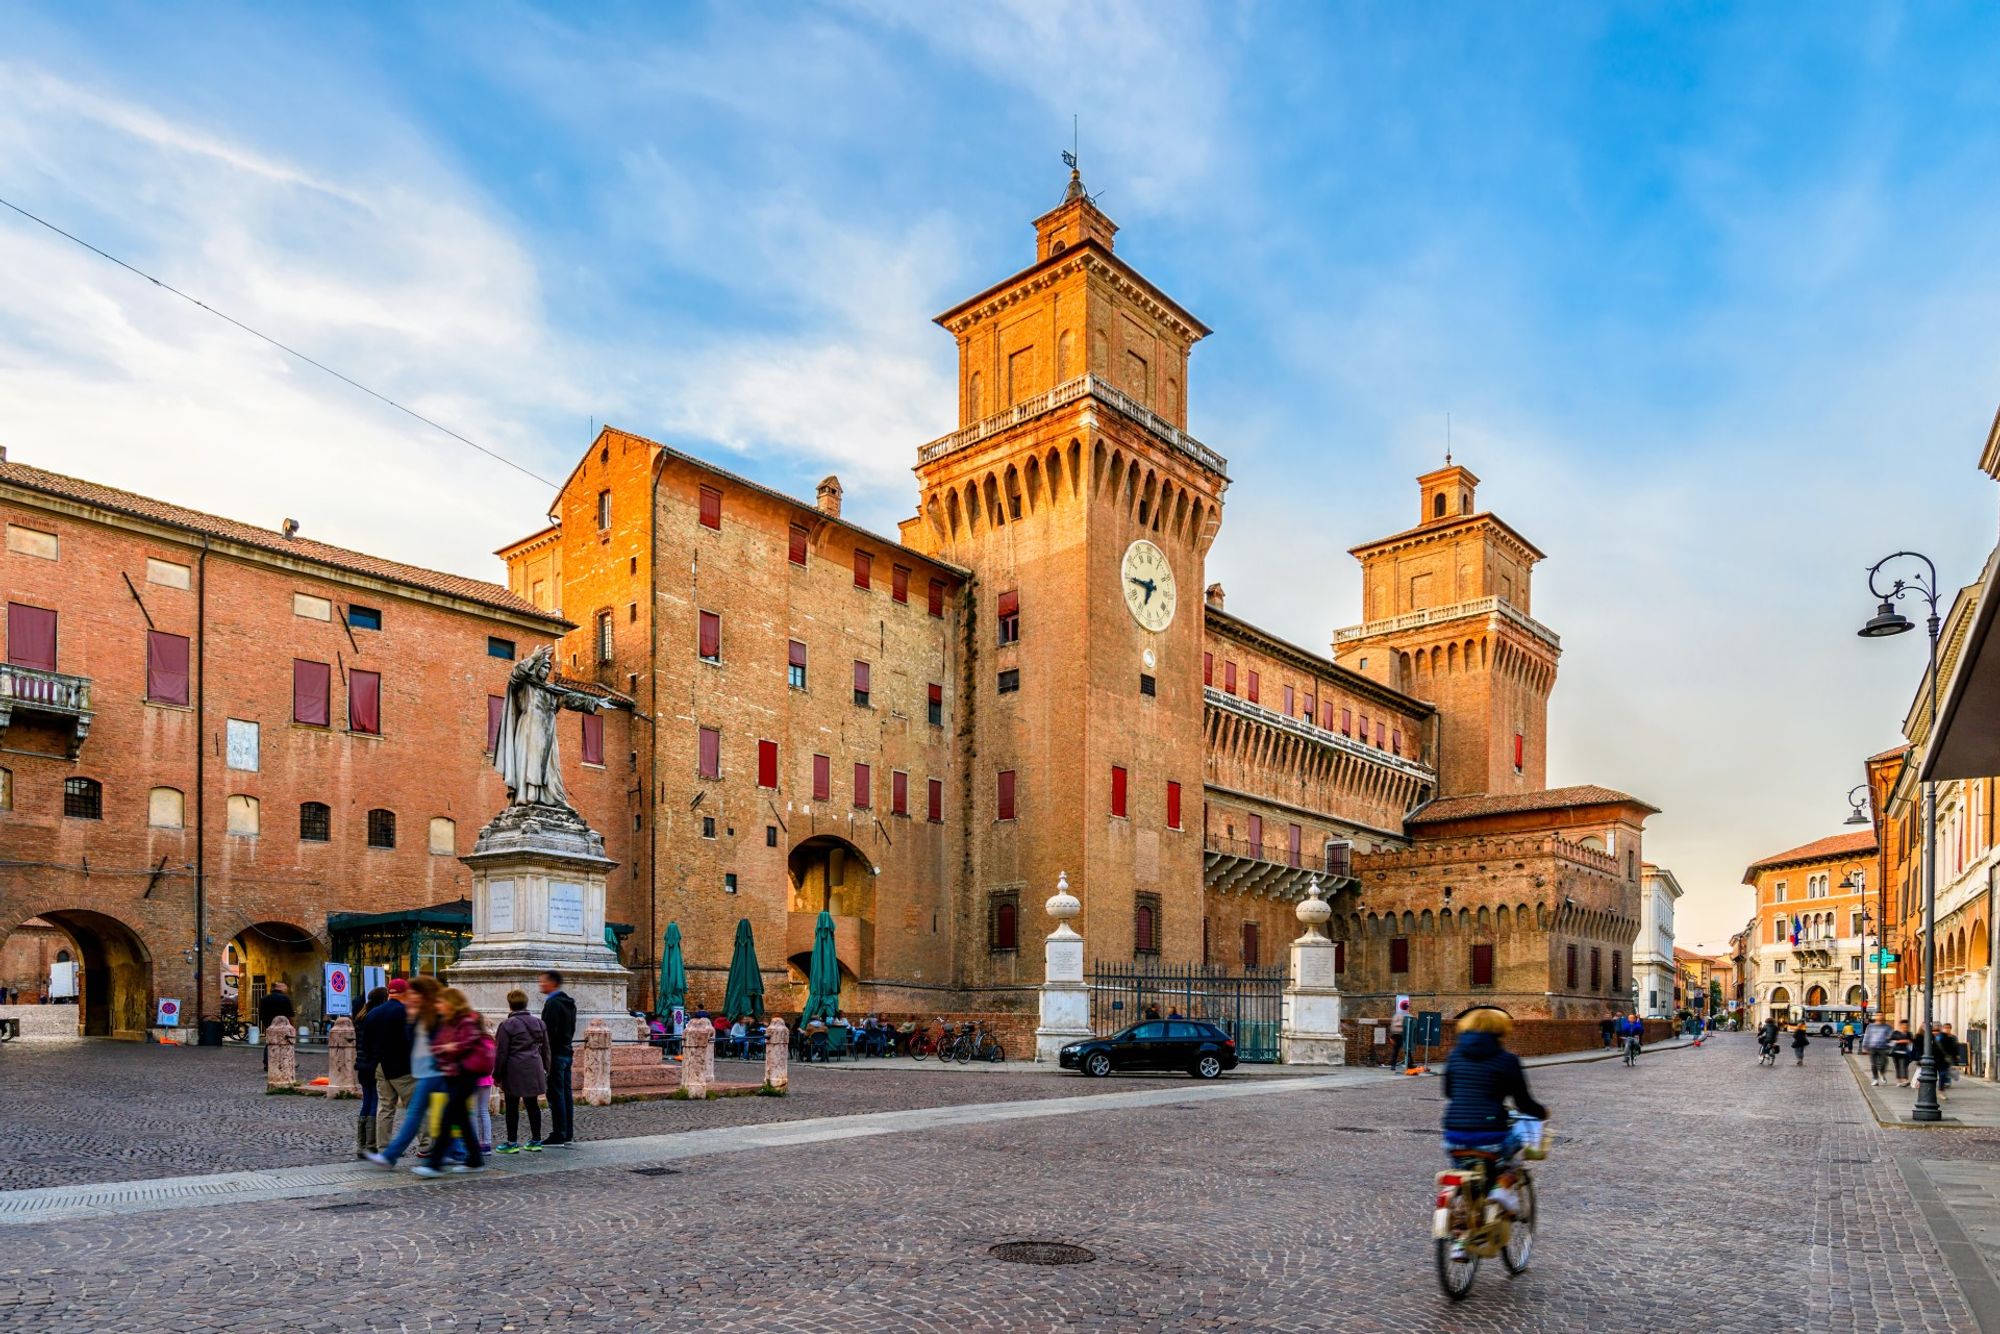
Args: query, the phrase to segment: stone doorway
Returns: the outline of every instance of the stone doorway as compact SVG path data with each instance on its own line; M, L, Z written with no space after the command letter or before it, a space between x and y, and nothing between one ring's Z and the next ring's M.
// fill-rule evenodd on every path
M264 921L247 926L228 942L224 952L222 983L224 1014L234 1013L246 1024L256 1024L259 1004L278 981L286 984L292 998L296 1023L302 1028L322 1019L322 965L328 956L321 941L306 929L281 921Z
M52 962L76 963L77 994L73 1007L78 1035L141 1041L153 1017L152 957L136 933L122 921L92 910L64 909L41 912L8 934L8 941L40 935ZM37 990L46 983L46 976L36 982Z

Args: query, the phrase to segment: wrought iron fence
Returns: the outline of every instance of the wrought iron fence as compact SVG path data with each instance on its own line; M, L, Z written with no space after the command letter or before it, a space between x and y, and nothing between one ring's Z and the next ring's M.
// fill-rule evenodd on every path
M1112 1033L1141 1020L1175 1015L1214 1023L1235 1039L1240 1061L1275 1062L1279 1059L1279 1039L1286 974L1284 966L1231 970L1205 965L1182 965L1099 963L1092 970L1090 984L1092 1027L1099 1034Z

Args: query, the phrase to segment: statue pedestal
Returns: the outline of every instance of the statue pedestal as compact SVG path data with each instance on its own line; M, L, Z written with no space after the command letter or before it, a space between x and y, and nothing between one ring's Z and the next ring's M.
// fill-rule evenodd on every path
M1341 998L1336 979L1336 945L1309 925L1305 934L1291 944L1291 982L1284 991L1280 1041L1282 1062L1295 1065L1345 1065L1346 1043L1341 1030Z
M1057 928L1045 941L1045 980L1040 989L1039 1022L1036 1032L1036 1062L1057 1063L1062 1046L1092 1037L1089 990L1084 980L1083 940L1064 920L1059 920Z
M527 993L532 1013L539 1013L543 1001L536 984L541 972L552 969L564 974L564 990L576 1001L578 1043L593 1019L604 1020L615 1042L637 1042L644 1034L627 1007L631 975L605 943L606 874L617 865L604 855L603 839L571 809L544 805L510 805L482 830L472 852L461 859L473 874L473 939L445 974L448 984L463 991L476 1009L496 1022L507 1014L506 993L517 988Z

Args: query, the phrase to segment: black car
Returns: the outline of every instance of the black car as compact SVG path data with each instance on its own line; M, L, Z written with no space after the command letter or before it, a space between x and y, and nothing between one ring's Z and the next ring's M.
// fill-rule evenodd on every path
M1238 1064L1235 1040L1213 1024L1201 1021L1172 1019L1143 1021L1113 1035L1070 1044L1059 1050L1059 1066L1099 1078L1117 1071L1148 1070L1180 1070L1200 1079L1213 1079Z

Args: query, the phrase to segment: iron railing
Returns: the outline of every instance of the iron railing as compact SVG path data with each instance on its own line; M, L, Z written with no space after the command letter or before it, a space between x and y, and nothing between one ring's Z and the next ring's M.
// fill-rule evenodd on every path
M1043 394L1034 395L1002 411L923 445L919 451L919 465L930 463L1023 422L1088 396L1111 407L1211 471L1227 477L1227 459L1182 429L1103 379L1087 374L1058 385Z
M1545 641L1552 648L1560 648L1560 637L1550 628L1522 612L1498 596L1489 596L1449 605L1419 610L1392 617L1338 629L1334 633L1335 645L1385 633L1399 631L1477 615L1497 614Z
M1344 842L1328 843L1320 857L1309 856L1302 851L1295 857L1288 846L1279 847L1238 837L1211 833L1205 836L1206 850L1295 868L1316 870L1330 877L1345 878L1352 876L1352 845Z
M1234 1039L1239 1060L1250 1062L1276 1062L1279 1058L1279 1039L1287 974L1284 966L1248 967L1235 971L1201 964L1175 965L1140 962L1125 964L1100 962L1092 970L1090 988L1093 1031L1107 1035L1144 1020L1174 1015L1216 1024Z

